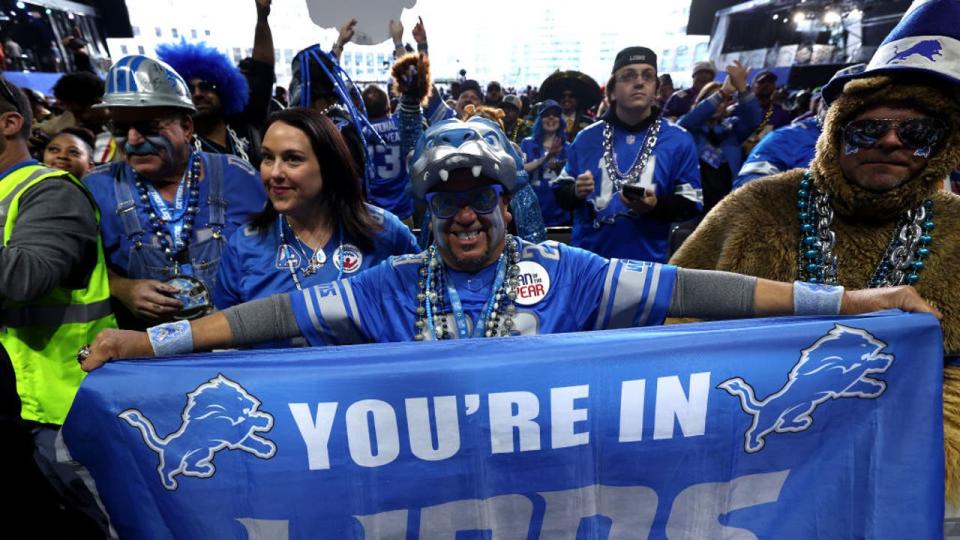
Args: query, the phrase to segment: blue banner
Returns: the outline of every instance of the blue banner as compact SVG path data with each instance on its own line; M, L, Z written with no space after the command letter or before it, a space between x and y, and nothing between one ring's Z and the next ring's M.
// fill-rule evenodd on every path
M941 397L943 354L939 324L932 316L888 312L866 317L768 319L547 336L266 351L241 351L109 364L86 379L62 431L72 456L88 467L120 538L445 539L624 539L667 538L890 539L942 537L944 460Z

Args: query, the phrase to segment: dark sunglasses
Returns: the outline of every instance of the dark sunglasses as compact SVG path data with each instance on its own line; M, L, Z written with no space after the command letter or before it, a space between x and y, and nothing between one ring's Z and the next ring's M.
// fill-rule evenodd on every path
M899 141L905 146L912 149L933 148L945 139L949 131L949 127L944 121L934 118L917 118L908 120L886 119L864 119L852 121L845 126L843 132L844 141L850 145L862 148L868 148L877 144L891 129L895 129Z
M196 82L189 82L188 85L192 93L197 90L203 92L215 92L219 89L217 85L207 81L201 80Z
M478 214L488 214L494 211L498 206L500 198L503 192L503 186L496 184L479 187L471 190L459 192L431 192L426 195L426 200L433 215L442 219L448 219L454 216L466 205Z
M163 119L152 119L130 122L110 121L107 126L114 138L121 139L126 139L131 128L136 130L141 135L145 137L158 135L165 123Z

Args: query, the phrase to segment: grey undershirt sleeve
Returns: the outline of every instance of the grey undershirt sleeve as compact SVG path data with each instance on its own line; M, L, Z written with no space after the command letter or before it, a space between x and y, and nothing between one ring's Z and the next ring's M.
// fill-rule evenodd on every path
M746 318L754 316L754 295L757 278L728 272L684 269L678 267L676 280L667 316L672 317L687 317L703 319L727 319Z
M227 308L222 313L226 316L232 332L234 346L248 346L266 342L290 339L301 336L301 332L297 324L289 295L285 294L278 294L269 297L255 300Z

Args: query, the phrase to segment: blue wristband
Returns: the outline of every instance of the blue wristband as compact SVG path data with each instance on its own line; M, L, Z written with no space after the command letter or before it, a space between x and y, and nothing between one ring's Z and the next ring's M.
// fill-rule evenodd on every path
M156 356L168 356L193 352L193 346L192 329L189 321L184 320L158 325L147 329L149 340Z
M795 281L793 289L794 315L836 315L840 313L841 306L844 290L843 286L835 286Z

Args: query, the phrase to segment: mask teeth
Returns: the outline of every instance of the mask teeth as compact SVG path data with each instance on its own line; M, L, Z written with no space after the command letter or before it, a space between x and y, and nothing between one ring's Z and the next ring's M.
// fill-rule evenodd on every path
M440 169L438 172L440 179L445 182L448 180L449 176L449 171L445 169Z
M472 174L475 178L479 178L482 171L482 166L480 165L474 165L471 169Z
M845 143L844 147L844 151L845 155L850 155L857 154L859 151L859 147L852 145L848 143Z

